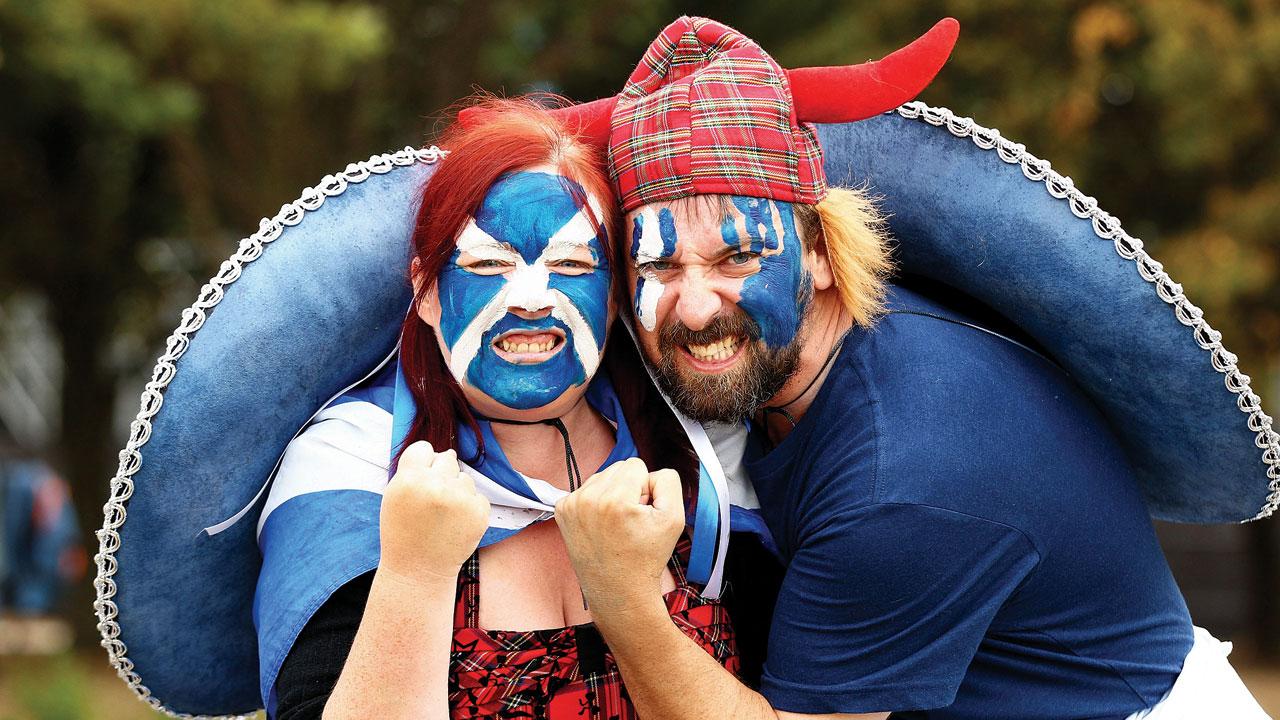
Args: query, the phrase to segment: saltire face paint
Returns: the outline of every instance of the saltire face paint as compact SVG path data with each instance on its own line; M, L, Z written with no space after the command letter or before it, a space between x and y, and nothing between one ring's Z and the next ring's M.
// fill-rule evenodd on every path
M644 207L633 219L630 255L636 265L667 260L674 256L677 239L674 218L669 208L663 208L656 213L652 207ZM639 273L634 300L636 317L645 330L654 331L658 303L666 288L659 278L651 274Z
M459 383L472 386L509 408L525 410L548 405L570 388L585 384L598 369L607 328L610 271L603 229L596 233L586 208L580 208L574 197L585 198L596 218L603 218L598 202L570 179L547 172L525 171L504 175L490 188L478 210L458 235L457 248L438 276L441 334L450 352L450 370ZM513 361L511 352L499 353L506 335L556 344L551 354L534 352L534 360Z
M723 220L720 233L725 244L760 256L758 272L745 278L741 287L738 305L760 328L761 338L767 347L775 349L789 345L797 335L812 291L812 277L803 269L801 243L796 230L794 209L789 202L732 195L731 201L737 213L732 213Z

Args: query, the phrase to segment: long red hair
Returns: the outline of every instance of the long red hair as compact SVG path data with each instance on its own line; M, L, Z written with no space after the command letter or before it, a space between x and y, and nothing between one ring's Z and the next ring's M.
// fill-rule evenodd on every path
M415 311L456 249L456 236L479 207L492 184L505 173L548 163L600 201L602 217L587 213L605 232L605 250L617 272L624 266L619 229L622 221L599 149L586 138L574 134L535 100L485 97L472 103L478 123L454 123L436 142L449 153L423 188L412 241L415 312L407 314L401 336L401 363L418 411L404 446L423 439L438 451L457 447L457 422L462 421L480 438L478 425L461 389L445 363L432 328L422 321ZM610 343L600 370L609 374L638 451L650 468L673 468L684 478L686 503L695 500L697 471L696 460L681 427L651 383L631 339L622 338ZM615 300L627 306L626 282L614 277ZM587 197L578 197L579 207L587 207ZM616 322L614 332L627 332Z
M456 238L469 218L475 214L490 187L504 174L537 165L550 165L599 200L604 217L597 218L591 209L587 214L605 230L606 243L615 236L620 219L598 151L566 131L551 113L531 99L503 99L484 97L471 104L483 121L476 123L453 123L437 141L448 153L423 189L412 240L413 263L410 267L416 286L415 309L431 289L456 248ZM445 365L434 332L412 311L406 318L402 333L401 358L406 378L419 410L405 445L425 439L437 450L456 447L456 421L461 420L478 432L476 421L458 384ZM580 207L586 207L587 197L576 198Z

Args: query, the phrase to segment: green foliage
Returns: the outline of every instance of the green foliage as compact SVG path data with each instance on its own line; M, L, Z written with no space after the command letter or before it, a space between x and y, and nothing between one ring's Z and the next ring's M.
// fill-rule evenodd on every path
M18 705L32 720L80 720L88 716L91 705L88 684L88 673L76 663L72 656L61 656L42 661L38 669L26 668L14 673L13 690Z
M849 63L877 57L904 44L944 15L958 16L964 29L955 56L923 98L991 125L1053 163L1147 243L1250 368L1267 368L1280 354L1280 144L1274 141L1280 102L1280 6L1273 0L1039 0L927 0L918 3L628 0L598 4L535 0L382 0L378 2L299 0L0 0L0 156L6 160L0 190L0 288L21 287L50 297L68 371L83 390L64 410L63 433L82 439L64 452L89 528L116 442L106 434L106 418L117 378L145 366L174 322L172 307L156 299L194 293L174 277L207 278L240 238L299 190L356 158L429 139L450 104L477 88L509 94L542 88L586 100L616 92L658 30L681 12L713 16L745 31L788 66ZM133 353L108 354L122 337L134 337Z
M50 95L46 102L70 105L97 123L140 136L154 135L196 122L206 110L212 85L233 85L269 105L285 105L307 91L337 89L350 81L352 69L376 56L385 42L385 23L374 8L334 6L318 2L292 3L263 0L229 3L188 0L37 0L0 4L0 21L14 41L6 42L6 57L26 73L33 92Z

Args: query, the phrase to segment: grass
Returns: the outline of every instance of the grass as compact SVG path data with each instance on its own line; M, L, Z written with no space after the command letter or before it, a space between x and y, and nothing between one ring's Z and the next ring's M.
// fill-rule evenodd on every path
M104 650L91 650L48 656L0 656L0 720L156 720L165 716L152 710L135 696L117 676L107 662Z

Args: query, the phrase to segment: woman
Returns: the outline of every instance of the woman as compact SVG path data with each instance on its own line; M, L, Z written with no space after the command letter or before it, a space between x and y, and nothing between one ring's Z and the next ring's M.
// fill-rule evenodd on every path
M411 269L416 309L405 321L401 346L401 374L418 410L381 504L381 561L377 570L342 587L311 617L275 680L277 717L395 717L634 717L609 651L593 628L557 526L545 510L594 471L636 456L649 466L696 472L682 438L661 437L649 427L678 428L657 398L628 340L615 343L602 370L605 342L615 313L612 242L619 219L599 157L563 131L554 118L531 102L488 100L478 127L453 127L440 143L451 151L423 191ZM739 669L734 637L722 605L702 598L683 576L688 542L681 542L661 582L668 608L675 622L731 671Z

